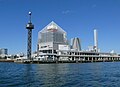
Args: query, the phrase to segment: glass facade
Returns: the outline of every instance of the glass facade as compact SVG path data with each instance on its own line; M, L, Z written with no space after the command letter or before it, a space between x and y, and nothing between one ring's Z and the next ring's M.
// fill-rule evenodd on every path
M63 44L67 43L66 32L56 24L53 22L52 22L47 26L43 29L43 30L39 32L39 38L38 36L39 42L40 43L45 43L49 42L60 43L65 43Z
M80 39L78 38L73 38L72 41L72 49L79 51L81 50Z
M4 49L0 49L0 55L4 55L2 54L7 55L8 53L8 49L2 48Z

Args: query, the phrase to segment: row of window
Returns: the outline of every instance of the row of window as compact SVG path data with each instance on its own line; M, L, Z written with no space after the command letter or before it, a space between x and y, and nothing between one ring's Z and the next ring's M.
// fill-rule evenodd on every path
M65 42L66 38L65 38L63 33L59 32L53 32L55 33L49 32L44 32L46 33L41 33L40 37L41 35L40 40L40 42L49 42L53 41L54 42L61 43Z
M68 52L66 53L62 52L62 54L71 55L100 55L97 53L87 53L75 52Z

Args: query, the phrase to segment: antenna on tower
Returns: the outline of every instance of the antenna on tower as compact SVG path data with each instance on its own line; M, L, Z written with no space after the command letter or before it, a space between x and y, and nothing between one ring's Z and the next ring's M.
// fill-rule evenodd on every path
M31 17L32 13L33 12L29 11L29 23L31 23Z

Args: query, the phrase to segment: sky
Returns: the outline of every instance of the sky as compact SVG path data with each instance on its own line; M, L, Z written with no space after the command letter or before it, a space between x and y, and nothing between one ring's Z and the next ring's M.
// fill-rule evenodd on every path
M111 50L115 50L115 52L120 53L120 38L119 40L120 34L120 0L0 0L0 48L7 48L9 52L7 53L12 54L16 54L21 52L26 53L27 53L27 32L26 25L28 22L29 17L28 14L29 11L32 11L32 23L34 24L35 28L32 32L32 51L36 51L37 47L38 33L41 30L52 21L56 23L66 31L68 40L69 40L74 37L76 37L80 38L81 44L82 49L84 50L88 49L88 46L90 46L94 45L93 30L97 28L98 34L98 46L101 50L103 52L110 52Z

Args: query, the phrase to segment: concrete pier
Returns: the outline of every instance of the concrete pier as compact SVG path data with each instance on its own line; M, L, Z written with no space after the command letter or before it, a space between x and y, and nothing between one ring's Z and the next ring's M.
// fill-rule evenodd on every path
M72 58L70 59L72 60L58 60L60 59L56 60L58 59L54 60L31 60L33 61L23 60L22 62L18 61L14 61L20 63L33 64L45 64L58 63L88 63L92 62L90 63L97 62L119 62L120 61L120 57L74 57Z

